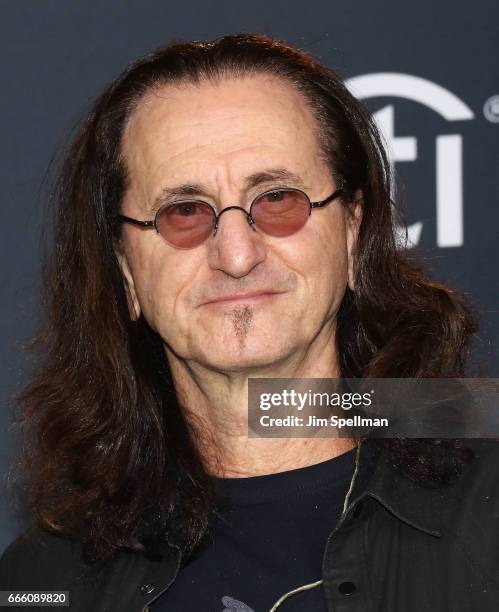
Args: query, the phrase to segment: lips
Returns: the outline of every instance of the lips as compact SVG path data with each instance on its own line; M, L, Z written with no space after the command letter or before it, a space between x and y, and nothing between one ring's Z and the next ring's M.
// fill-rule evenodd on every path
M236 293L212 298L202 303L201 305L213 304L234 301L254 300L263 299L280 293L270 289L268 290L261 290L243 293Z

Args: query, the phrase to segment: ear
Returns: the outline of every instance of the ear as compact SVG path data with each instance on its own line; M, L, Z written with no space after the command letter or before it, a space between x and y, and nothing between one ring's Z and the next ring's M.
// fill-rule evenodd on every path
M353 292L355 285L354 270L356 258L356 250L359 231L362 219L363 207L363 194L360 189L355 192L354 200L348 204L346 221L348 262L348 286Z
M141 316L141 308L137 296L134 282L129 263L125 254L119 249L115 249L116 256L122 273L125 289L127 296L128 306L130 318L135 321Z

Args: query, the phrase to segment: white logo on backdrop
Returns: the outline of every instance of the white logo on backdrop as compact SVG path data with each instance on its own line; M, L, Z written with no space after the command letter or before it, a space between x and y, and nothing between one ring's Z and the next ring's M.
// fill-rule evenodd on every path
M349 79L346 84L354 95L361 99L376 97L398 97L419 103L432 110L448 121L457 121L474 119L474 115L470 108L454 94L441 86L425 79L411 75L398 73L372 73ZM436 211L437 243L438 247L454 247L463 245L463 186L462 163L462 136L457 133L436 136ZM383 136L392 168L397 161L415 161L418 156L417 138L413 137L395 137L394 105L388 105L374 114L374 118ZM418 244L423 226L423 222L418 222L409 226L407 244L402 228L398 228L397 237L399 242L410 247ZM392 185L392 195L396 194Z

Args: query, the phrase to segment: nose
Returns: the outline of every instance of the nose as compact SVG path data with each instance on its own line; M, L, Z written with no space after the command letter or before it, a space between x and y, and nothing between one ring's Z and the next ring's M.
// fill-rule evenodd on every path
M236 206L229 206L223 210L223 214L219 217L216 234L208 239L208 264L214 269L218 269L235 278L243 277L265 259L266 253L266 248L260 231L255 230L255 226L250 224L246 213L243 209Z

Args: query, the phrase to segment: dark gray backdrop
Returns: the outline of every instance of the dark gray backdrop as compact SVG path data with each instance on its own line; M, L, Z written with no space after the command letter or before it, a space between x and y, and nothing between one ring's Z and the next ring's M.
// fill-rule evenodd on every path
M91 101L129 61L172 39L210 39L229 32L256 32L268 34L310 51L339 71L346 78L354 78L353 87L375 114L391 140L395 167L402 181L397 193L418 246L433 275L452 284L473 299L482 316L482 330L477 339L474 355L482 376L499 376L498 258L499 254L499 70L498 1L433 0L372 2L317 0L302 2L255 0L248 2L233 0L172 2L165 0L67 2L44 0L18 3L13 0L1 2L0 73L2 92L0 101L1 139L0 153L1 235L1 418L0 472L6 474L16 452L12 424L13 397L27 377L28 361L19 348L34 331L39 310L37 294L41 252L42 223L46 213L44 179L51 158ZM2 487L0 509L0 552L30 518L14 514Z

